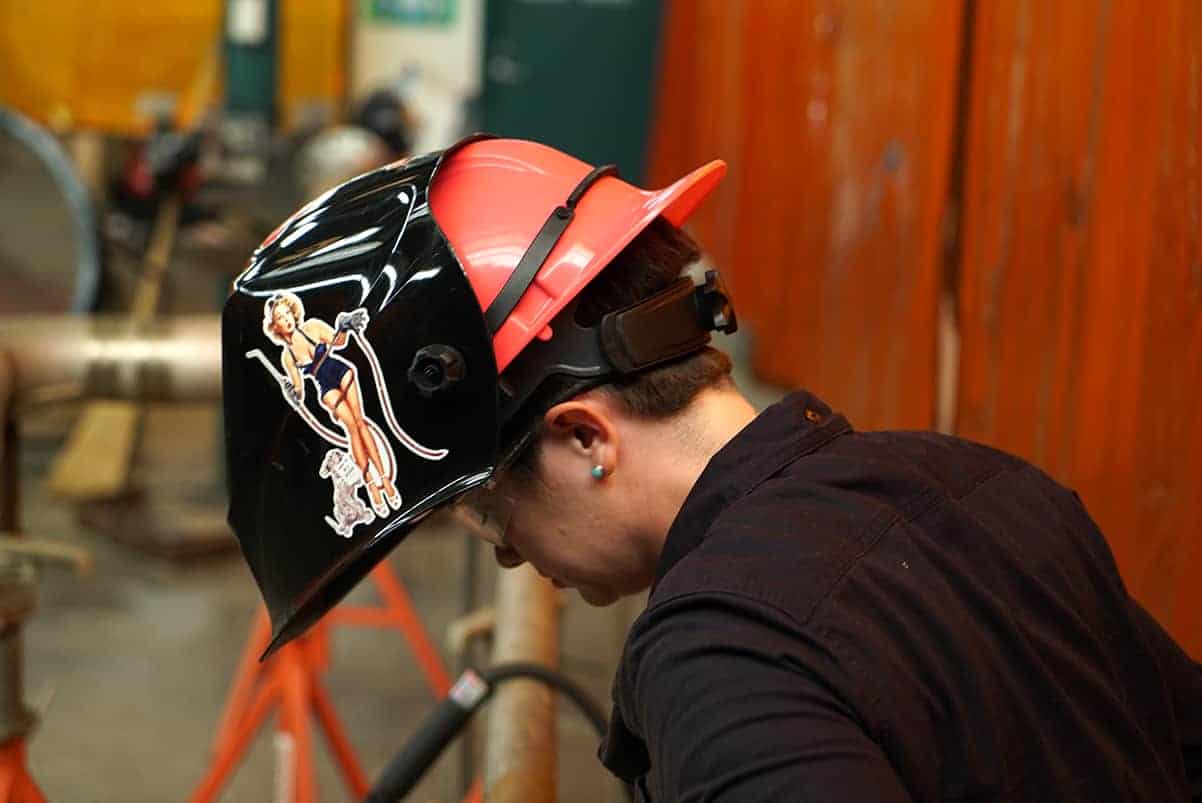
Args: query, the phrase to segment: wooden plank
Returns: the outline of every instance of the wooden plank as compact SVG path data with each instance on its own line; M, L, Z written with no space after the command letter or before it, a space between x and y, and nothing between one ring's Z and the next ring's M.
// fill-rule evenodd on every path
M133 434L137 431L141 417L139 405L116 401L90 403L74 426L66 444L56 457L47 481L50 492L58 498L70 501L80 501L119 496L127 491L130 468L137 438Z
M753 315L748 321L756 337L754 368L765 379L785 385L809 384L812 389L829 392L802 369L813 371L821 355L798 353L797 326L820 330L825 312L820 303L807 303L804 299L814 299L813 278L824 262L823 234L827 216L826 191L830 184L829 143L835 22L831 5L823 0L807 0L791 4L784 2L767 14L761 7L749 22L748 36L755 53L746 90L746 170L740 192L738 223L741 241L738 268L747 275L737 275L736 290L747 287L753 300Z
M737 284L736 207L740 179L743 138L741 117L744 63L743 4L712 0L675 0L667 5L661 50L661 66L653 114L648 163L648 187L665 187L691 170L717 157L728 162L728 175L715 193L690 220L687 228L697 238L709 258ZM740 312L745 301L740 297Z
M741 316L757 336L756 369L765 378L786 385L805 385L828 397L862 427L931 426L934 412L935 324L939 282L940 236L953 124L961 22L960 5L926 0L851 2L847 0L759 0L754 3L676 2L670 7L664 52L664 84L652 154L652 174L662 182L715 155L730 161L731 173L724 188L701 212L693 230L729 275Z
M90 402L80 416L63 450L56 456L48 484L51 493L60 498L75 501L109 499L127 493L133 458L142 428L142 406L140 402L120 401ZM157 315L163 283L168 269L177 231L181 202L177 193L171 192L161 201L144 259L143 270L131 304L130 321L135 333L144 329Z
M1064 429L1045 426L1051 411L1062 409L1077 389L1053 380L1072 373L1081 280L1087 269L1089 199L1093 196L1095 150L1101 104L1098 59L1109 16L1087 12L1095 4L1081 0L1054 5L1024 0L1011 6L982 3L975 33L972 98L961 236L963 273L960 286L960 330L963 342L958 430L986 440L999 441L1055 471L1062 467Z
M934 414L935 330L940 270L940 227L946 195L960 39L960 4L917 2L829 3L812 18L816 58L809 71L812 93L805 107L810 149L805 161L825 166L824 174L801 185L804 215L794 222L799 235L790 255L794 264L777 320L787 348L759 350L757 363L765 373L795 385L802 381L832 399L862 428L931 426Z
M1109 539L1131 591L1197 656L1202 653L1202 373L1202 252L1199 246L1200 125L1199 90L1202 78L1202 11L1191 0L1171 0L1151 6L1132 1L1046 3L1024 0L1011 4L982 4L974 41L974 77L962 236L960 433L1022 454L1078 489Z
M694 106L693 129L705 135L695 141L700 147L690 154L691 164L684 166L682 172L716 158L724 158L728 164L728 175L717 195L699 209L694 224L710 256L719 266L736 265L738 256L737 204L743 161L742 145L744 112L743 89L747 68L748 50L746 41L744 4L708 1L700 6L697 40L712 43L712 51L694 47L692 58L698 83L712 97Z

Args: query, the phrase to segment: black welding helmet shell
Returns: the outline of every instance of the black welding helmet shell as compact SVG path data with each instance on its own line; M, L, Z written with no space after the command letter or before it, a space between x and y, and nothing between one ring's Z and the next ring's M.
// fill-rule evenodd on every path
M488 479L496 457L497 373L490 336L472 289L430 211L427 194L440 154L391 166L352 180L308 204L267 239L238 280L223 313L223 377L231 524L268 607L273 627L272 650L306 629L349 591L427 512ZM385 476L398 491L375 504L364 486L381 485ZM360 469L366 451L367 473Z
M267 605L274 631L269 653L301 633L340 600L428 513L485 484L530 436L522 405L548 376L567 375L595 385L703 349L713 330L734 331L734 316L720 282L712 274L701 287L684 278L650 299L610 314L597 326L577 326L573 312L580 291L657 216L679 226L722 177L724 164L713 161L662 190L646 192L621 180L611 166L595 168L553 149L527 141L472 137L444 152L400 162L352 180L310 202L267 238L236 283L223 315L223 373L231 524Z

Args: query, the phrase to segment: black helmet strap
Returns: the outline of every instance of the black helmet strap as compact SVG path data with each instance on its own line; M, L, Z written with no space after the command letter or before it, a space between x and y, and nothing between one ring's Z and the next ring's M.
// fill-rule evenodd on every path
M543 382L554 375L579 378L594 386L614 377L635 374L701 350L710 342L712 330L730 334L737 330L737 320L725 288L716 272L708 271L703 285L683 277L658 293L627 308L606 314L597 326L585 327L578 324L575 315L578 298L561 311L551 325L553 336L547 341L534 339L500 376L500 422L503 430Z
M603 165L592 169L575 187L564 204L555 208L529 246L497 295L485 312L485 319L491 333L496 334L530 286L549 255L573 219L578 202L588 189L604 176L617 175L617 168L613 165Z

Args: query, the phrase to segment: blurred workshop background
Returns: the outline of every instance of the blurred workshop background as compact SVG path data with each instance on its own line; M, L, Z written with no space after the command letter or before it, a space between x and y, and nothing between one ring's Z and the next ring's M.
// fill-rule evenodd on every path
M1079 491L1109 539L1130 589L1196 658L1202 652L1202 6L1194 0L355 0L0 1L0 643L0 803L33 779L50 801L356 800L466 664L487 665L505 626L603 703L637 599L600 611L540 586L515 625L489 553L446 524L424 525L288 666L256 666L258 594L225 524L217 310L254 246L298 205L344 179L406 155L440 148L473 130L539 139L594 163L615 162L632 181L659 188L712 157L729 161L730 174L690 227L732 286L744 329L733 343L741 382L761 407L795 386L816 391L861 428L932 428L1016 451ZM574 708L558 701L558 732L516 733L484 715L434 766L410 799L619 801L623 794L595 760L596 734ZM523 771L558 779L519 799L505 785ZM551 695L536 687L518 700L553 711Z

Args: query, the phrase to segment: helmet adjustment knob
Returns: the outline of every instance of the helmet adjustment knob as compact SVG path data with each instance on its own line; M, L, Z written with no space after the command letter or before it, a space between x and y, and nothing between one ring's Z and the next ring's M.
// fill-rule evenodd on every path
M698 300L704 315L712 329L727 334L732 334L738 330L737 319L724 284L716 271L707 271L705 275L705 284L697 289Z
M439 344L422 347L415 355L408 372L408 378L423 396L429 398L450 388L463 379L466 374L466 365L461 353L453 347Z

